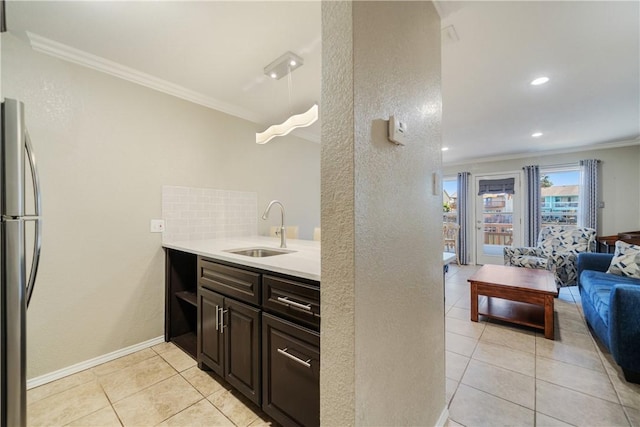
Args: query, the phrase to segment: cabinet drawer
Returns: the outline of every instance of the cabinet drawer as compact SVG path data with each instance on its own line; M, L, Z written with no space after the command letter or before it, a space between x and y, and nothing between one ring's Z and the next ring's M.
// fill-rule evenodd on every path
M260 274L255 273L236 268L223 265L216 263L201 257L198 257L198 283L204 287L221 293L228 296L256 305L260 305Z
M319 383L320 365L320 337L318 333L270 315L263 312L263 410L283 426L318 426L320 410L320 387Z
M263 275L263 299L262 304L264 309L284 316L292 320L302 322L306 325L318 330L320 323L320 292L319 287L278 277Z

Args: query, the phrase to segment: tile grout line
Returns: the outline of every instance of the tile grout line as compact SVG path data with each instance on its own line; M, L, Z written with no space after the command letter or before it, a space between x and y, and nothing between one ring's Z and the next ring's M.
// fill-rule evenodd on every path
M174 369L174 374L170 375L167 377L148 385L143 388L125 396L117 400L112 402L107 393L105 391L105 394L110 403L115 404L123 400L141 392L150 388L158 384L175 376L180 374L172 365L167 362L164 358L160 357L164 363L166 363L173 371ZM131 366L134 366L147 361L152 358L149 358L142 361ZM130 365L126 367L121 369L115 372L121 371L130 367ZM100 384L102 388L102 384L100 383ZM111 375L111 373L107 375Z
M248 427L246 426L240 426L236 423L220 408L213 403L208 398L213 395L220 392L229 391L226 387L222 386L223 388L206 396L191 383L182 373L194 367L198 369L197 364L186 369L182 371L177 371L177 369L170 364L163 356L154 349L159 356L176 371L179 376L183 379L195 390L204 398L195 403L162 421L163 422L172 417L182 412L200 402L203 400L205 400L210 404L228 420L232 424L239 427ZM256 421L260 416L251 408L247 406L249 410L257 416L248 424L248 425ZM215 378L211 377L211 379L219 384L219 383ZM244 401L240 403L244 405Z
M560 385L544 380L540 379L540 381L553 386L562 388L579 394L588 398L598 399L599 400L606 403L613 405L617 405L622 407L625 406L618 403L617 403L595 396L570 388Z
M52 384L58 381L60 381L75 375L88 371L94 375L93 379L73 385L69 387L56 392L30 403L34 403L45 400L58 395L62 393L73 389L80 386L85 385L93 381L98 381L98 376L92 372L92 367L65 377L59 379L43 385L39 386L27 391L27 393L32 390L37 390L38 388L47 386L48 384Z
M113 403L107 394L97 375L96 376L96 381L101 390L108 402L112 410L121 426L124 426L124 423L114 406Z
M464 384L465 386L473 389L477 391L490 396L501 400L508 403L518 406L527 410L535 413L535 410L531 408L525 406L519 403L508 400L502 397L498 396L486 391L473 386L468 384Z
M178 374L204 398L184 409L183 411L196 404L203 400L205 400L210 404L217 410L230 422L235 425L236 425L222 409L218 407L212 402L207 398L219 392L227 389L223 387L222 389L212 393L208 396L206 396L199 390L186 378L182 375L182 371ZM212 377L211 377L212 380L219 382ZM196 364L196 368L199 369L197 366ZM254 412L256 411L251 410ZM176 415L178 414L173 414Z

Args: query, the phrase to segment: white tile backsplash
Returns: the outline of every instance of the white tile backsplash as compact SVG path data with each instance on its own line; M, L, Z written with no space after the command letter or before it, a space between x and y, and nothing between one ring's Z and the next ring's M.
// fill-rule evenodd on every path
M165 230L162 238L163 242L171 242L187 240L199 240L219 238L239 237L257 235L257 193L214 189L171 186L162 186L162 216L165 220Z

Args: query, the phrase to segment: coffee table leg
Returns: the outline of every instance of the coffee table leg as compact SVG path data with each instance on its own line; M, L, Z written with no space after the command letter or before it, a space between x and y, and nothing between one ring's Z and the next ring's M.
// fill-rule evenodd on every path
M477 283L471 282L471 321L477 322L478 320L478 300Z
M554 338L554 296L545 296L544 313L544 324L545 338L553 340Z

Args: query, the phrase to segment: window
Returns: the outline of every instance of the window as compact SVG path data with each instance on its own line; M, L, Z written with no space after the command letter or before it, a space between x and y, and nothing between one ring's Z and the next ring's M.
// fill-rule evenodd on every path
M443 186L443 222L457 222L457 178L453 177L454 178L445 178L442 180Z
M558 224L567 225L574 225L578 224L578 215L580 192L580 176L579 165L553 168L541 169L540 173L541 179L541 206L542 226Z

